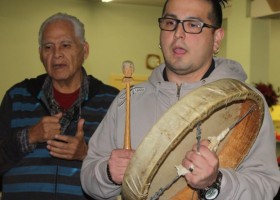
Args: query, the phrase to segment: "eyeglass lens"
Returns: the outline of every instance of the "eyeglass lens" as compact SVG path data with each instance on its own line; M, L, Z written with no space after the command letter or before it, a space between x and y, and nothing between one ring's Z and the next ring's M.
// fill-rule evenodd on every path
M194 20L187 20L181 21L176 19L166 18L160 18L159 21L160 27L162 30L173 31L177 28L177 27L180 22L183 26L184 31L188 33L200 33L202 30L203 26L203 22L198 21Z

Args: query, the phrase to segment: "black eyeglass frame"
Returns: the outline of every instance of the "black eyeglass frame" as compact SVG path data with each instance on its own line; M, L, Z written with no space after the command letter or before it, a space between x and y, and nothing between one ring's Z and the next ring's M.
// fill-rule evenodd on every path
M184 32L191 34L200 34L205 26L207 28L219 29L220 27L215 26L202 22L202 21L190 19L182 20L171 18L165 17L161 17L163 18L158 18L159 27L161 30L168 31L175 31L180 23L181 23L183 28ZM201 25L201 30L199 32L195 33L191 32L187 32L185 29L184 22L189 22L187 21L192 21L199 22ZM161 24L161 20L162 20L165 19L174 20L176 22L176 26L171 30L163 29L160 24Z

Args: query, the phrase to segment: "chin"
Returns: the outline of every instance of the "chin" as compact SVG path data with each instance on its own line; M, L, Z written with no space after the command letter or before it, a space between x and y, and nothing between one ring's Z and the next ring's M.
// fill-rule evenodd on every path
M65 81L70 78L69 77L69 76L64 74L62 75L63 74L59 75L55 74L56 75L51 76L53 80L60 81Z

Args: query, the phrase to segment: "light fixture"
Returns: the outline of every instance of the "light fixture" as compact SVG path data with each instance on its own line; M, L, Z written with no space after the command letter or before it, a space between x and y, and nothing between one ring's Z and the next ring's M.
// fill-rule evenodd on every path
M102 2L111 2L113 0L102 0Z

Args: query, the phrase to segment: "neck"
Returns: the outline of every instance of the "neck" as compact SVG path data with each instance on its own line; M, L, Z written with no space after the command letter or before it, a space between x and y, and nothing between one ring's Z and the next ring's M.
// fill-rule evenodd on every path
M72 93L76 91L81 87L82 81L82 73L80 73L70 79L66 80L52 80L53 86L55 89L61 93L63 93L67 94Z
M76 91L81 87L81 83L77 84L66 84L62 83L64 84L56 83L54 81L53 86L58 92L68 94L72 93Z
M206 78L211 74L215 67L215 63L213 59L212 59L210 63L206 66L208 67L204 67L199 70L192 73L184 74L179 74L175 72L174 72L167 67L166 66L164 70L163 74L164 72L163 78L164 76L165 81L168 81L176 83L177 85L181 85L183 83L192 83Z

